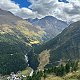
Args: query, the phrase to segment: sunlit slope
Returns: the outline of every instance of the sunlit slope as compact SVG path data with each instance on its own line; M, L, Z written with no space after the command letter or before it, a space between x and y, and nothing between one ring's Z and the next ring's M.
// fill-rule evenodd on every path
M31 48L32 44L38 44L36 43L41 44L42 42L42 37L43 37L45 33L42 29L38 28L35 26L34 26L30 23L18 17L13 15L12 13L2 10L0 10L0 74L10 74L10 72L17 72L18 70L22 70L26 68L27 67L27 63L26 63L24 55L28 53L28 52Z

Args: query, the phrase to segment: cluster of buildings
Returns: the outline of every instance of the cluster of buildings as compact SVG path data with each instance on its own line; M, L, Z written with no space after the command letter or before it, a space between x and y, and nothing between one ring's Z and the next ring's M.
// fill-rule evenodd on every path
M20 73L15 74L13 71L8 78L7 76L7 80L22 80L22 78L26 78L26 76L25 75L21 75L19 76Z

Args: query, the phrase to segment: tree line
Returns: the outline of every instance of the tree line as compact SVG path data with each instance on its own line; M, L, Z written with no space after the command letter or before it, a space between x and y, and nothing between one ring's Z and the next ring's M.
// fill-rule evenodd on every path
M48 74L52 74L58 76L60 76L61 77L70 72L76 71L78 68L78 62L80 61L75 60L77 61L69 61L66 63L65 64L61 64L57 66L45 69L43 70L45 71L38 71L33 73L33 76L28 76L26 80L41 80L41 77L44 77L44 80L46 78Z

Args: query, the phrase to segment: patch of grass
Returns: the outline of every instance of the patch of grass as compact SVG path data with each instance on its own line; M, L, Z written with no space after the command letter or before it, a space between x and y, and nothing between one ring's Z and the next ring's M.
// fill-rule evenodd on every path
M65 80L63 79L60 77L59 77L52 75L48 75L45 79L43 78L40 80Z
M21 71L22 72L18 75L21 76L22 75L29 76L30 72L31 74L32 69L29 67L28 66L25 70Z
M38 68L39 70L43 70L45 66L49 63L49 61L50 53L49 55L50 50L44 50L43 53L42 51L40 55L39 53L39 61L40 63Z

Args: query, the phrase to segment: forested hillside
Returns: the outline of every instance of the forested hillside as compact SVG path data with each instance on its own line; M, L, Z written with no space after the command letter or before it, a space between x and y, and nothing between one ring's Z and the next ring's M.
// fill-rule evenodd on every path
M25 69L28 65L26 64L28 64L25 59L25 54L26 56L31 49L32 48L32 44L41 44L42 38L45 32L41 29L34 26L30 23L16 16L15 16L11 13L7 11L1 10L0 8L0 74L10 74L12 72L17 72L17 71ZM30 56L35 56L33 55L35 54L31 53L32 55Z
M69 27L62 31L63 32L56 37L44 44L40 46L39 50L36 52L39 53L47 49L50 50L50 59L49 66L50 66L54 64L62 59L62 60L66 60L65 61L70 59L71 60L79 59L80 57L80 36L79 38L80 34L80 21L76 22L70 25Z

